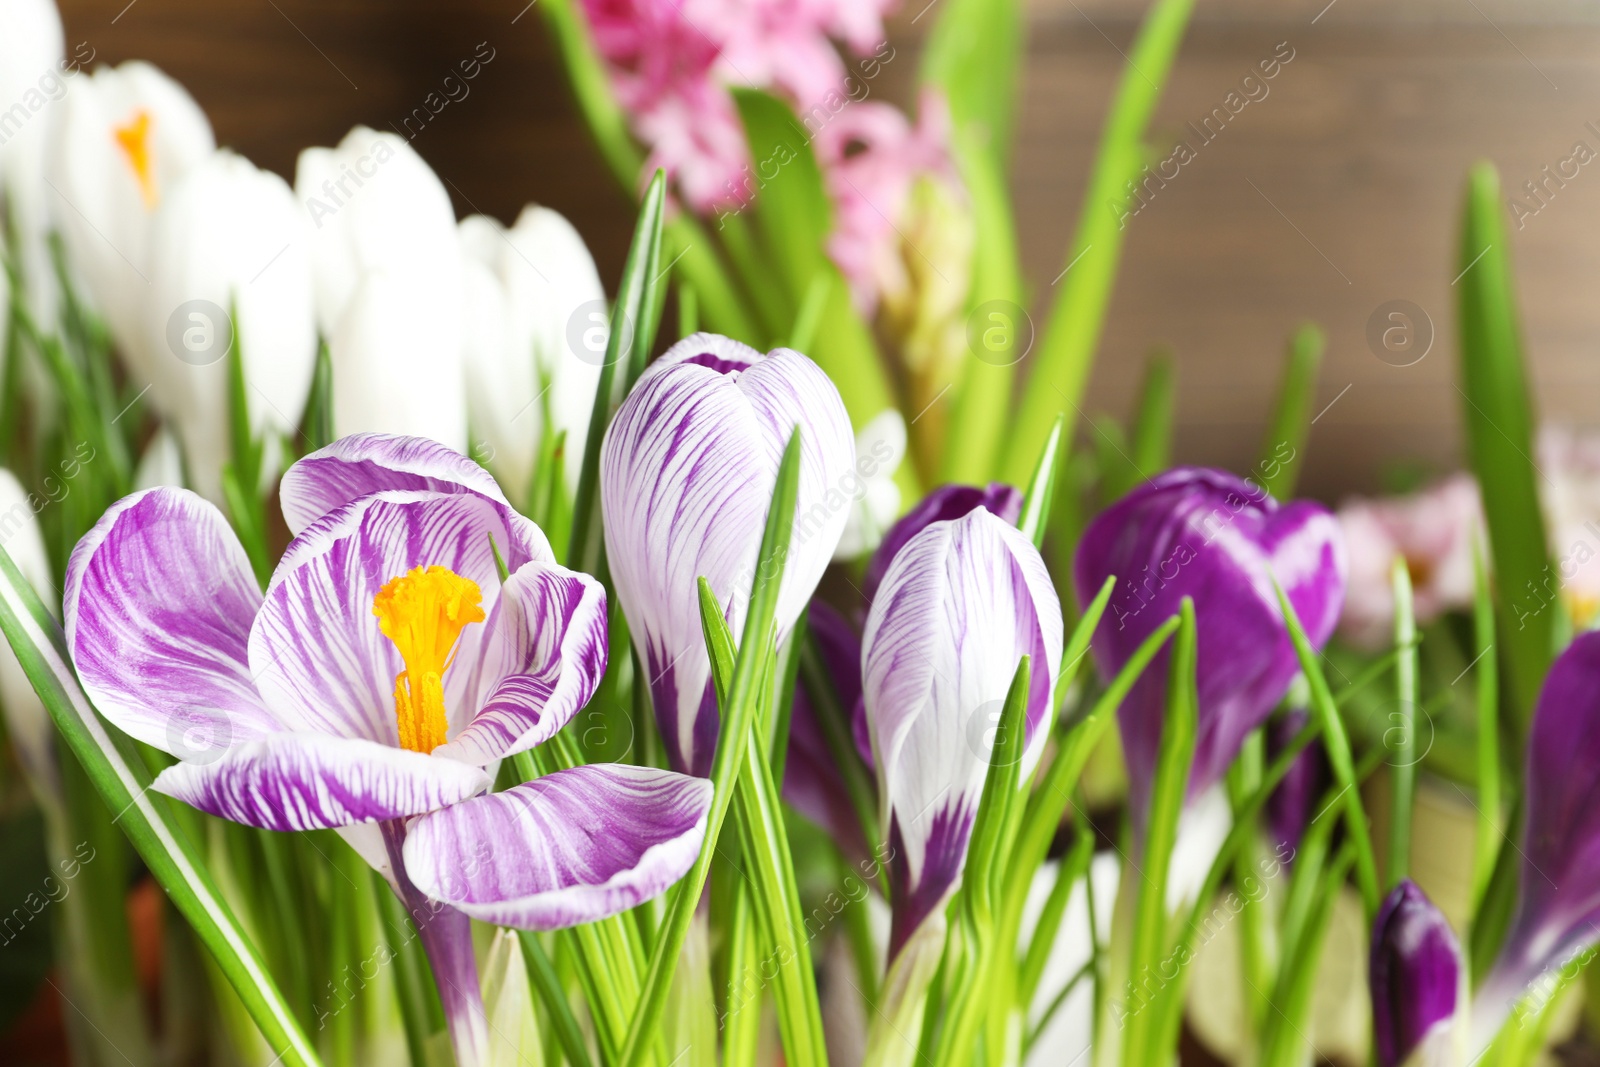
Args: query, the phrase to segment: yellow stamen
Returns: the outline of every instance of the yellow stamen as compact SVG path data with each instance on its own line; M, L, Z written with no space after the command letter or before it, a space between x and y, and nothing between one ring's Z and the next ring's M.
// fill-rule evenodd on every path
M154 174L154 163L150 138L152 118L148 110L139 107L127 123L113 128L115 140L124 153L137 178L146 210L153 210L158 200Z
M394 643L406 667L395 679L395 701L401 747L426 754L446 742L447 724L442 679L453 658L455 646L465 625L484 621L479 585L441 566L419 567L386 583L374 598L373 609L382 633Z

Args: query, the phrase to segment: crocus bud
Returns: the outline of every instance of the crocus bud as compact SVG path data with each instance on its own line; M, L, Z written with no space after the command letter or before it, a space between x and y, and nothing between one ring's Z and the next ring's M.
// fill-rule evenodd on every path
M365 276L378 269L413 282L414 298L449 308L453 332L458 329L461 294L461 255L453 208L442 182L408 143L394 134L357 126L334 148L308 148L299 155L294 192L303 202L310 226L318 327L325 337L336 333Z
M229 343L239 346L250 428L257 437L295 432L310 390L316 352L310 265L303 216L286 181L226 150L218 152L177 182L155 213L149 266L150 290L145 310L148 350L157 353L149 397L180 435L196 490L220 501L221 469L229 451Z
M0 698L8 731L20 763L41 805L52 806L62 802L54 746L54 726L7 641L0 644ZM56 609L51 567L36 517L35 502L10 471L0 467L0 545L47 606Z
M841 771L805 684L797 684L792 707L789 746L782 789L783 800L829 833L849 857L866 857L870 851L847 791ZM816 599L809 608L808 625L854 746L845 759L860 759L869 771L873 765L862 697L861 640L849 621L828 604Z
M894 477L905 457L907 444L907 429L903 416L895 408L888 408L873 418L857 433L855 442L857 479L850 494L855 498L845 529L835 553L835 560L854 560L876 549L900 510L901 493Z
M1184 596L1193 598L1198 627L1198 733L1187 793L1191 799L1215 784L1236 755L1245 736L1264 722L1299 670L1273 584L1282 587L1315 648L1330 637L1342 606L1347 566L1338 524L1327 510L1311 501L1280 504L1262 489L1225 471L1179 467L1148 481L1096 517L1084 533L1073 564L1079 601L1089 601L1111 575L1118 582L1092 643L1101 676L1112 678L1149 634L1177 611ZM1163 651L1135 684L1119 711L1135 826L1143 825L1164 716L1168 650Z
M156 362L169 356L149 345L145 311L150 297L149 258L154 213L178 181L215 152L215 142L209 123L193 98L176 82L148 63L133 60L114 68L100 68L89 77L75 77L62 104L56 143L47 174L54 191L51 213L61 229L71 267L80 275L89 299L103 315L134 376L148 383L155 377Z
M1288 847L1291 855L1298 849L1304 831L1316 814L1315 808L1332 779L1326 751L1319 739L1314 739L1292 762L1287 773L1268 799L1265 814L1270 844ZM1269 762L1276 759L1308 724L1310 717L1305 707L1291 705L1287 713L1268 725L1266 736L1267 757Z
M459 308L444 302L434 302L415 276L376 270L366 273L328 342L333 374L333 424L339 436L369 432L430 438L460 453L468 450Z
M36 322L47 329L54 325L56 285L47 242L51 212L50 193L45 181L45 156L62 108L57 105L67 90L62 23L53 0L0 0L0 75L0 96L6 120L0 140L0 188L9 209L0 221L0 232L14 223L23 294Z
M467 271L466 326L467 401L474 434L481 438L491 465L517 501L527 493L548 411L552 432L566 434L564 461L568 490L575 490L609 331L609 319L600 277L583 239L565 218L549 208L528 205L510 230L488 216L476 215L461 221L460 233Z
M1461 1035L1453 1023L1465 997L1465 975L1458 940L1443 915L1415 884L1406 878L1388 894L1374 921L1369 963L1375 1045L1379 1067L1398 1067L1407 1063L1423 1067L1450 1067L1461 1062L1457 1048Z
M801 453L797 505L776 611L780 639L785 636L811 596L832 555L846 521L854 459L853 434L837 388L810 359L790 349L777 349L765 355L725 337L698 333L679 342L647 368L606 431L601 454L601 493L607 554L616 589L647 676L657 721L674 768L703 776L709 773L719 721L701 626L696 577L705 576L724 607L734 632L740 634L782 453L796 427L801 431Z
M1488 1046L1509 1014L1530 991L1555 990L1564 971L1580 968L1600 937L1600 807L1592 801L1596 768L1600 768L1600 631L1578 635L1550 668L1536 706L1526 745L1523 830L1516 850L1521 869L1517 911L1494 964L1480 986L1472 1010L1474 1055ZM1548 994L1529 998L1536 1008L1546 1003Z
M869 601L873 599L896 554L914 537L930 524L959 518L981 507L1014 525L1021 512L1022 494L1016 488L1001 482L994 482L985 487L949 484L934 489L897 521L884 536L862 575L862 592Z
M895 554L871 607L863 640L864 702L879 781L882 823L887 833L894 908L890 951L896 954L929 915L939 910L958 885L1002 707L1022 656L1031 657L1022 778L1032 772L1046 739L1063 648L1063 622L1059 601L1038 550L1016 527L981 507L956 520L930 523Z

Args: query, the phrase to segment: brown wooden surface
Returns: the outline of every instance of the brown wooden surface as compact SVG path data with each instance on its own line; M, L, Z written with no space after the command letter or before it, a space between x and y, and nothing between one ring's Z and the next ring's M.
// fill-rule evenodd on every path
M1326 1L1202 0L1156 124L1167 140L1212 109L1250 66L1288 40L1296 59L1135 219L1087 409L1125 412L1149 345L1169 341L1180 356L1178 459L1250 467L1289 328L1306 317L1322 323L1332 338L1320 403L1334 402L1315 427L1306 487L1325 496L1375 486L1385 463L1413 459L1438 468L1455 464L1459 443L1451 279L1458 273L1454 234L1463 174L1473 159L1492 158L1512 188L1565 157L1579 138L1599 152L1600 100L1600 30L1592 6L1573 2L1338 0L1322 14ZM445 108L413 142L451 187L459 213L482 210L508 220L530 199L566 212L590 241L608 282L617 276L631 222L628 201L599 160L572 106L537 10L515 0L456 3L278 0L66 0L68 42L89 41L101 61L148 57L185 83L211 116L221 142L288 176L301 146L333 143L356 121L383 128L400 122L481 41L496 51L466 98ZM1102 118L1143 5L1113 0L1038 0L1014 172L1026 264L1041 293L1060 270ZM1525 326L1545 415L1600 424L1600 377L1593 362L1600 339L1600 161L1585 168L1512 238ZM1391 298L1411 299L1429 312L1438 336L1423 362L1400 370L1374 358L1363 336L1372 309ZM933 15L911 0L896 21L896 42L905 44L884 85L903 99L915 70L915 41Z

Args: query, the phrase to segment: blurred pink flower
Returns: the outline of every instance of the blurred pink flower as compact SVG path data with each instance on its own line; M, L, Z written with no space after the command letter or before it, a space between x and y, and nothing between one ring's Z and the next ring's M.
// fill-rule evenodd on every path
M875 310L877 293L898 283L904 272L899 253L900 226L913 184L919 176L930 175L960 189L948 151L950 120L947 104L941 94L926 89L920 99L918 122L914 126L900 110L884 103L864 102L845 109L816 133L815 147L835 209L835 227L827 242L830 255L849 281L858 308L868 315Z
M1562 426L1548 425L1541 428L1537 443L1541 495L1551 552L1563 600L1575 625L1587 629L1600 611L1600 435Z
M1411 495L1376 500L1358 499L1347 502L1338 512L1349 556L1350 574L1339 634L1352 644L1369 649L1383 646L1392 639L1394 607L1389 574L1396 558L1404 559L1413 582L1415 614L1420 623L1431 621L1445 611L1470 606L1474 593L1473 559L1474 537L1486 545L1478 488L1470 475L1455 474L1427 489Z

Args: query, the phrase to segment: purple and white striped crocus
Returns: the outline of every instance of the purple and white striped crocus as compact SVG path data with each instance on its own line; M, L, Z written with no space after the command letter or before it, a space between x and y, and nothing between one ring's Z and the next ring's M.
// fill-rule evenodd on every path
M927 917L938 911L959 884L973 821L988 769L994 731L1017 666L1024 655L1032 657L1022 772L1026 776L1039 759L1048 731L1063 645L1063 622L1059 600L1039 553L1028 538L1003 519L980 507L957 519L933 522L909 540L895 555L874 598L863 639L864 700L879 784L883 826L887 829L894 910L890 953L897 954Z
M551 738L590 699L606 668L605 590L594 578L558 566L540 529L512 509L489 474L458 453L425 439L361 435L342 439L294 464L282 479L282 510L294 536L263 595L240 543L217 508L187 490L156 487L116 503L75 549L67 571L64 611L68 648L85 690L105 717L132 736L180 759L156 778L154 788L216 816L275 831L335 828L388 876L417 920L435 966L462 1065L481 1062L486 1040L466 918L544 930L586 922L624 910L666 889L686 872L701 845L710 796L708 783L669 772L624 765L585 765L487 796L494 764ZM501 585L491 539L511 572Z
M1600 766L1600 632L1590 632L1577 636L1551 667L1539 696L1526 745L1524 821L1517 853L1521 863L1519 900L1513 921L1493 966L1481 984L1473 1005L1473 1054L1487 1048L1511 1012L1531 992L1553 993L1562 974L1583 966L1600 937L1600 807L1593 802L1596 771ZM1531 1002L1542 1008L1541 998Z
M1369 959L1369 987L1371 995L1375 1046L1379 1067L1453 1067L1461 1062L1458 1048L1462 1035L1455 1023L1459 1006L1465 1003L1465 975L1458 940L1444 916L1415 883L1405 878L1388 895L1374 920Z
M696 577L707 577L736 635L741 631L780 460L794 428L801 427L801 454L797 506L776 612L780 640L787 634L814 591L845 527L856 485L853 432L838 390L819 367L800 352L779 348L765 355L726 337L701 333L678 342L645 370L607 430L601 452L601 494L607 554L614 584L647 675L655 713L672 767L699 776L709 776L719 721L701 625Z
M1306 500L1281 504L1259 487L1222 470L1179 467L1152 478L1097 516L1085 531L1075 556L1074 575L1079 599L1086 603L1111 575L1119 581L1092 641L1095 659L1103 678L1113 677L1146 637L1179 609L1183 596L1193 597L1198 628L1198 737L1188 787L1191 799L1214 785L1235 757L1245 737L1264 722L1299 670L1273 586L1274 579L1284 589L1312 644L1320 648L1331 635L1342 607L1347 565L1338 523L1324 507ZM1164 716L1168 650L1143 673L1118 712L1130 781L1130 803L1136 829L1143 826Z

